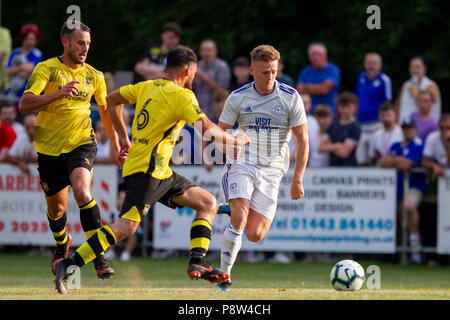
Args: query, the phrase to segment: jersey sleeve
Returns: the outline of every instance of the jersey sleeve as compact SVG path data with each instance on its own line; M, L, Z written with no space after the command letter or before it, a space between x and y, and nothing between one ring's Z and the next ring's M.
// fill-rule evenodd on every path
M131 104L136 104L138 96L139 86L140 83L138 83L133 85L131 84L120 87L119 91L121 96Z
M96 80L97 87L94 93L94 97L97 103L97 105L105 105L108 103L106 102L107 90L106 85L103 73L99 72L97 76L97 82Z
M24 93L30 92L36 95L40 95L43 92L49 81L50 73L50 69L49 71L48 67L41 63L39 63L34 69L27 83Z
M293 102L291 107L289 111L289 120L290 126L291 128L303 125L303 124L307 123L307 117L301 97L297 92L295 92Z
M232 95L230 95L226 100L221 114L219 118L219 122L222 122L229 125L234 126L238 118L239 114L235 105Z
M179 103L177 107L179 118L186 121L190 124L192 124L199 119L206 116L200 108L197 100L193 92L187 92L181 95L180 98Z

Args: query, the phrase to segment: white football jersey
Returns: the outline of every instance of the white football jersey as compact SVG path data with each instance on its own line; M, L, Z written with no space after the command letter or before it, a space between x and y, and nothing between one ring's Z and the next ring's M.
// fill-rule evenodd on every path
M240 130L247 134L251 140L251 144L242 151L238 159L233 161L226 159L229 162L255 165L261 167L267 167L280 169L285 173L289 167L289 152L288 143L291 138L291 132L290 128L299 126L306 123L307 119L302 100L298 92L294 88L276 81L274 90L271 94L263 95L257 92L254 86L254 82L247 84L240 88L232 92L226 101L221 115L219 121L232 126L237 122Z

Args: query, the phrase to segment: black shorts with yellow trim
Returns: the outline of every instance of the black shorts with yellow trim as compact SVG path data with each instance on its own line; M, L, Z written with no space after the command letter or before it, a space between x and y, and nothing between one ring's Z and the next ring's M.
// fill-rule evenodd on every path
M76 168L83 167L92 172L94 162L97 152L97 146L94 142L89 144L82 145L67 153L63 153L57 156L51 156L39 153L38 154L38 169L40 177L40 183L46 195L50 196L54 195L66 187L71 184L70 177L71 172Z
M173 201L173 197L184 194L187 190L196 185L184 177L174 172L171 177L162 180L152 177L151 174L139 173L124 177L126 188L126 196L119 217L140 222L152 206L157 202L159 202L171 208L179 208L183 207Z

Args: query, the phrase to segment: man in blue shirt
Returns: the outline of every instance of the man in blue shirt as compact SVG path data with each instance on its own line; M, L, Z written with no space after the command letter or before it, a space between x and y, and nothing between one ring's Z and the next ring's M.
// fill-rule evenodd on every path
M320 43L312 43L308 48L308 57L311 63L311 65L304 68L299 75L296 88L301 93L308 93L312 99L312 107L310 113L313 114L315 105L320 104L326 104L330 106L335 117L336 113L336 102L335 100L339 89L340 79L340 69L335 65L327 61L327 50L324 44Z
M407 117L402 123L402 129L404 137L404 141L395 143L391 146L390 153L381 159L380 164L383 167L393 167L398 170L397 185L397 197L399 201L403 200L403 209L406 215L408 227L410 244L412 252L411 259L413 263L421 263L421 258L420 251L421 245L419 231L419 215L418 208L423 196L427 189L425 173L410 173L409 187L406 193L404 190L404 176L403 172L411 170L412 168L420 166L424 147L421 139L417 137L417 126L414 119Z
M371 52L365 55L364 64L364 71L359 74L356 85L355 92L359 99L358 122L361 126L361 136L356 153L358 165L365 165L369 164L369 145L373 135L381 126L378 115L379 107L384 103L392 101L392 83L390 78L382 72L382 60L380 54Z

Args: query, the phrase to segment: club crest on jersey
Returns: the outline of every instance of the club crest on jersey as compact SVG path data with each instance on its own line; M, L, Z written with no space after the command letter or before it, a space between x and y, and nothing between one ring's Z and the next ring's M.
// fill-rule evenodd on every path
M283 106L281 105L275 105L274 108L274 112L277 114L281 114L283 111Z
M88 77L84 78L86 79L86 84L89 85L92 83L92 77Z

